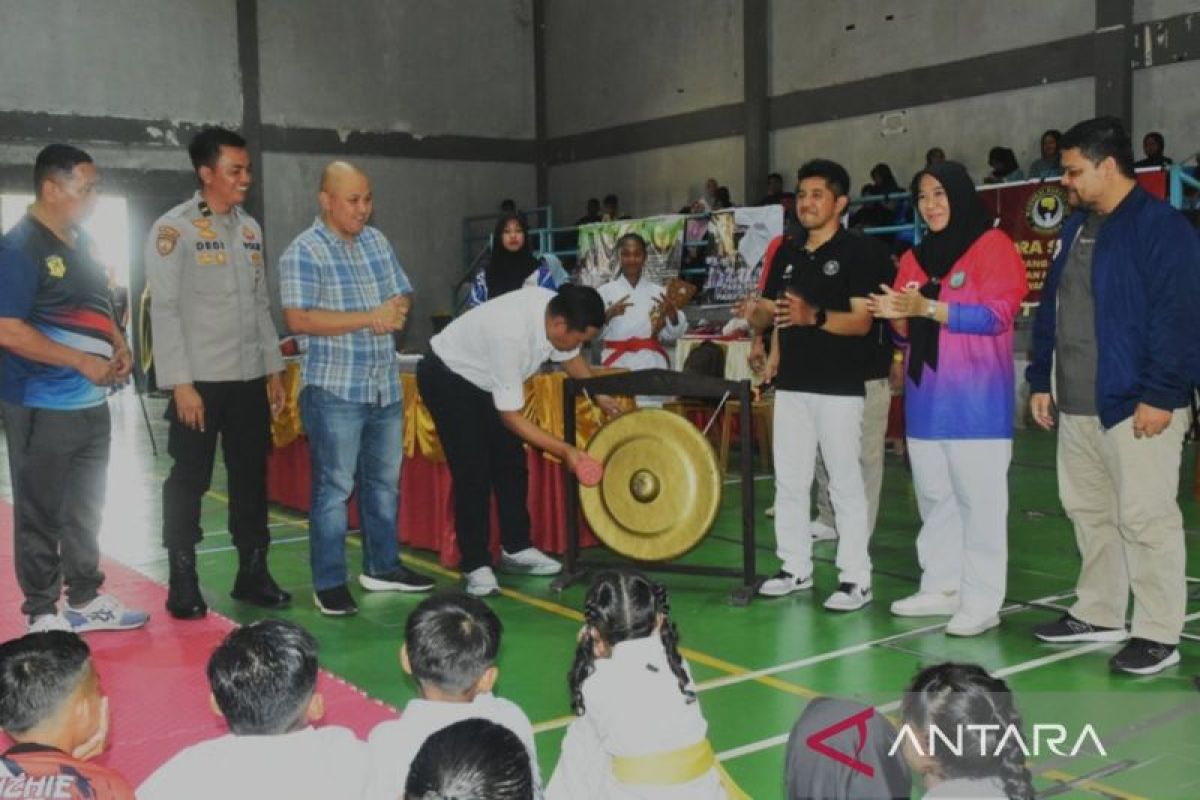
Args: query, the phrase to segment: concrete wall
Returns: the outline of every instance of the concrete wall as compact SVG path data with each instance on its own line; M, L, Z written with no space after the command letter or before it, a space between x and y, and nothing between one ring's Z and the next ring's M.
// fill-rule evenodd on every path
M560 136L738 102L742 99L742 51L741 2L737 0L613 0L599 5L592 0L551 0L547 2L546 61L549 136Z
M791 181L800 162L812 157L828 157L840 162L849 170L856 190L869 181L869 169L879 161L887 162L902 185L923 165L926 150L935 145L943 148L949 158L963 162L978 181L988 172L986 153L992 144L1012 147L1023 169L1039 155L1039 136L1046 127L1064 128L1091 115L1094 107L1094 81L1089 78L1043 86L839 120L776 131L772 135L772 163Z
M1094 30L1095 0L1003 0L924 0L918 3L901 0L815 0L799 3L786 0L770 1L771 94L775 95L856 80L1056 40Z
M373 224L387 235L415 289L415 304L405 345L415 347L423 343L430 333L429 314L450 310L451 288L462 272L461 214L455 209L492 209L496 198L509 194L528 197L534 193L534 171L526 165L382 158L353 159L371 177L375 208ZM310 226L316 213L316 193L326 157L267 154L265 166L272 180L274 201L267 206L265 223L270 247L276 258L298 232ZM412 190L412 187L437 187L437 202Z
M611 192L619 195L621 212L636 217L674 212L701 195L706 178L715 177L722 185L728 185L735 202L744 198L742 175L742 137L730 137L697 143L557 166L550 170L550 199L556 214L557 224L571 224L584 213L587 197L601 198ZM762 192L756 187L756 199Z
M510 138L534 137L532 0L455 0L451 3L374 0L261 0L259 7L260 56L262 76L263 122L282 125L377 131L403 131L421 135L450 134Z
M1200 150L1200 129L1196 126L1200 116L1200 61L1194 60L1139 70L1134 73L1134 146L1136 157L1141 158L1141 139L1149 131L1156 130L1164 134L1167 155L1178 161L1195 156Z
M1197 4L1196 0L1134 0L1134 22L1139 23L1153 21L1182 14L1200 11Z

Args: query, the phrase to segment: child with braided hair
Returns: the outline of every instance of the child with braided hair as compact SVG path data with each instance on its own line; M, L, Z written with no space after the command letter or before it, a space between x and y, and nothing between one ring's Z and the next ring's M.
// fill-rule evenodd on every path
M1016 737L1008 733L1013 728L1020 732L1022 722L1007 684L976 665L945 663L926 668L916 676L905 695L902 706L903 721L916 735L904 739L904 753L914 772L920 774L927 789L924 798L1000 798L1006 800L1033 800L1035 793L1022 749ZM953 749L932 733L934 727L952 741L961 735L961 747Z
M586 596L583 627L579 634L575 660L569 674L572 709L576 716L564 737L560 759L546 789L547 800L719 800L744 797L719 766L707 737L707 725L698 703L688 665L678 650L679 634L670 614L667 590L634 570L600 572Z

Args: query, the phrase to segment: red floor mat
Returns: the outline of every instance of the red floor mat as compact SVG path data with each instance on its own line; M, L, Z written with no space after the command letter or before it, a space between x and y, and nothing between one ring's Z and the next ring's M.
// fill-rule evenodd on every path
M209 707L209 692L204 670L210 652L235 623L212 612L202 621L182 622L173 619L164 611L165 588L141 574L107 558L102 566L107 577L105 589L130 605L149 610L152 618L144 629L128 632L96 632L87 635L111 707L112 721L108 750L98 761L119 770L135 787L165 760L186 746L227 732ZM324 671L319 682L327 705L324 723L348 726L362 738L377 722L397 716L395 710ZM0 641L24 634L24 618L19 612L22 596L14 578L11 505L0 501Z

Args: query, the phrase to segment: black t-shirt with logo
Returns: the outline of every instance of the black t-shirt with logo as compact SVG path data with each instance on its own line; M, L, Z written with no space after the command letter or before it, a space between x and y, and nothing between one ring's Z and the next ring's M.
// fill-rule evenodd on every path
M841 229L830 240L810 253L801 242L786 239L774 256L763 295L774 300L788 287L811 304L828 312L845 312L851 309L851 297L863 298L878 290L881 283L892 284L896 270L885 246L876 240ZM787 326L779 330L780 362L775 384L779 390L843 396L864 396L864 382L876 368L881 347L892 348L886 334L877 323L866 336L844 336L832 334L813 326Z

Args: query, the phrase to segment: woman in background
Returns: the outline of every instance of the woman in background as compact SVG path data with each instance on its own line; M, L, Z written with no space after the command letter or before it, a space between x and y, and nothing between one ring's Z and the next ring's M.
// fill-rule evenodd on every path
M538 257L534 255L529 241L526 223L522 215L511 212L498 218L492 238L490 258L476 276L467 301L467 309L508 292L528 286L538 286L555 290L569 281L569 277L560 265L546 257Z

